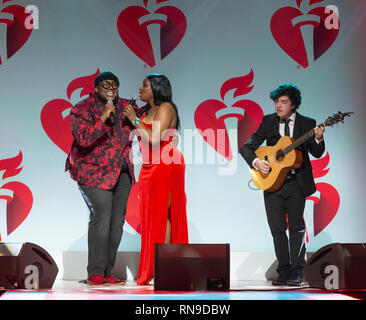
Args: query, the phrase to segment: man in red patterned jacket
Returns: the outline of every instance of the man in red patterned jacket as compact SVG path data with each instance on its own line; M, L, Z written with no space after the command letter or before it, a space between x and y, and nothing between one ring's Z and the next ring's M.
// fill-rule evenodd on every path
M76 181L90 212L90 218L88 232L88 264L87 268L88 276L87 282L91 285L118 284L123 284L124 282L112 276L111 272L116 260L116 256L122 235L126 212L127 203L132 183L135 183L133 164L129 156L132 143L130 136L133 127L129 121L123 117L123 110L130 102L118 96L119 80L112 72L103 72L95 78L95 92L72 108L70 114L70 120L72 132L74 139L71 149L66 161L66 168L70 173L71 177ZM136 109L138 115L141 110Z

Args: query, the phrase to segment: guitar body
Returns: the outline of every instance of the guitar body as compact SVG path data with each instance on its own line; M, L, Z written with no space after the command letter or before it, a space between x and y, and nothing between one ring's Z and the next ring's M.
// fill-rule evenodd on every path
M275 146L265 146L258 148L255 152L256 156L261 160L268 161L271 167L271 170L267 176L263 177L260 173L254 169L250 169L251 178L256 187L266 191L273 192L279 189L282 185L289 171L300 167L303 160L302 152L296 148L315 135L314 128L300 137L296 140L286 136L281 137ZM339 112L326 120L321 124L317 126L327 127L344 121L345 117L349 117L353 112L349 112L343 113L339 111Z
M255 153L259 159L268 161L271 167L270 173L265 178L259 172L254 169L250 169L250 174L253 182L259 189L271 192L278 190L282 185L289 171L300 167L303 160L302 153L300 150L294 149L286 154L284 154L283 150L292 144L296 140L286 136L280 138L275 146L264 146L257 149Z

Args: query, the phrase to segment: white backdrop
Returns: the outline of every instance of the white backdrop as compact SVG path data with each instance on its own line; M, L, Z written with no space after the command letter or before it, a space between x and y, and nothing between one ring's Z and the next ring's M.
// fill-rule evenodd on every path
M302 90L303 100L299 112L321 122L338 111L351 111L355 114L338 127L326 129L325 137L329 163L324 159L324 170L316 180L320 190L306 204L305 217L308 234L308 249L314 251L331 242L366 242L364 227L366 222L363 206L365 183L365 106L365 14L366 4L364 0L327 0L321 1L297 0L180 0L128 0L80 0L76 1L34 0L10 0L0 5L0 104L1 108L0 145L0 230L2 242L34 242L47 250L70 251L87 249L88 211L74 181L64 171L66 154L54 141L67 144L67 118L70 106L86 97L93 77L99 71L112 70L120 79L120 95L127 98L135 95L144 77L151 72L164 73L172 82L174 99L179 109L182 127L180 147L187 160L186 186L190 243L230 243L232 251L274 251L265 215L262 192L248 189L249 174L247 164L237 154L237 112L244 113L238 119L243 121L239 140L250 133L259 116L275 111L268 94L282 83L293 82ZM233 158L229 160L206 143L196 130L204 127L213 129L224 128L229 132ZM140 234L126 222L120 251L140 251ZM327 29L320 17L329 5L339 11L339 29ZM34 22L39 22L39 29L27 30L24 26L28 16L23 11L27 5L32 5ZM203 151L203 162L194 161L201 147ZM207 163L207 157L215 154L214 164ZM229 167L232 174L222 174L222 170ZM315 31L309 21L318 21ZM299 21L305 21L305 27L299 28ZM140 167L137 163L135 171L137 177ZM230 109L234 105L239 109Z

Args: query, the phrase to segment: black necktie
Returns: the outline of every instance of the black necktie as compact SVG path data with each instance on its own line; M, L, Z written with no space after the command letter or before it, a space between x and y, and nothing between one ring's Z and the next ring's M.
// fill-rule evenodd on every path
M285 121L285 136L290 136L289 123L291 120L292 119L288 119L286 120Z

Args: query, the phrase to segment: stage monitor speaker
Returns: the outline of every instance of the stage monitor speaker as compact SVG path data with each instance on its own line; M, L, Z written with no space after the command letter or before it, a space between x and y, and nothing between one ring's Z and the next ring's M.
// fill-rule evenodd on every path
M225 290L229 290L230 286L230 244L155 244L154 283L154 290L165 291Z
M311 256L304 268L305 277L311 287L314 287L326 289L366 289L366 244L360 243L351 243L347 244L337 243L332 243L320 249Z
M55 279L58 273L58 268L52 257L42 248L32 243L8 243L0 242L0 287L3 287L7 289L47 289L52 288Z

